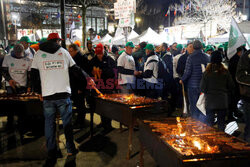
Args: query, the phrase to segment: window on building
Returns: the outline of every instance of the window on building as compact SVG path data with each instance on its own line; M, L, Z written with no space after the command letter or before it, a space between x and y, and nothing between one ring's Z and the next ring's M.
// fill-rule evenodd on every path
M97 33L101 32L100 31L100 30L104 30L104 19L102 18L97 18Z
M87 16L86 21L86 30L90 29L91 27L91 18L88 18Z
M92 26L91 26L95 32L96 30L96 18L92 18Z

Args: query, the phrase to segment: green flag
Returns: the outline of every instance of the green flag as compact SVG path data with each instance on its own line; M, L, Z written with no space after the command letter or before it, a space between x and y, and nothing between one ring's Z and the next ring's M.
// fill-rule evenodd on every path
M230 30L229 40L228 44L228 48L227 55L229 59L233 57L234 53L235 54L238 47L242 46L242 45L247 43L246 39L245 38L240 30L238 25L234 18L232 18L232 20Z

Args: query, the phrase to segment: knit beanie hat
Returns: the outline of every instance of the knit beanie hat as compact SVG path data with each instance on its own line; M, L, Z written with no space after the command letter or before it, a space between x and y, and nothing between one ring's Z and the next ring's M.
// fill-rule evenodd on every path
M222 56L221 52L217 51L215 51L211 53L211 63L218 64L222 62Z

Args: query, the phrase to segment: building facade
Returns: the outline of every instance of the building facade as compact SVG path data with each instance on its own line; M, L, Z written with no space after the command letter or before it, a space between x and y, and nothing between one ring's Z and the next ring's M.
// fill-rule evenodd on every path
M18 40L21 36L28 35L32 35L34 36L33 40L37 40L42 37L46 37L51 32L56 32L60 33L60 16L61 18L60 10L60 6L59 1L51 1L45 2L41 1L15 0L1 0L2 5L0 6L1 24L1 30L4 26L6 29L6 33L0 32L0 40L5 38L8 40ZM104 8L96 7L90 7L87 9L85 23L86 21L86 32L91 28L93 29L95 33L99 33L100 31L108 28L106 12ZM65 24L66 30L73 29L82 29L82 12L80 6L72 6L72 4L65 4Z
M245 15L246 16L246 20L250 21L248 20L250 20L250 0L236 0L237 9L236 9L238 13L241 13L241 15Z

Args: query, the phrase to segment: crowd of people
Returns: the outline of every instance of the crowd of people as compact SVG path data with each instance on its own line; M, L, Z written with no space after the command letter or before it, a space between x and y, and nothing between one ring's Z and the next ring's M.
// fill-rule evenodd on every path
M67 140L66 145L69 156L78 153L73 141L72 124L72 103L76 107L77 119L76 124L83 127L85 118L86 112L94 108L94 104L92 86L96 87L103 93L133 93L139 96L143 96L160 99L167 100L171 107L169 112L169 116L178 109L183 108L183 99L186 98L188 105L188 115L194 118L213 126L215 122L215 115L217 115L218 128L224 132L227 117L229 122L237 117L241 117L242 113L238 111L237 106L238 102L242 100L244 107L246 127L245 130L245 140L250 142L250 54L243 46L238 48L236 54L228 61L225 49L212 46L205 46L198 40L190 42L185 45L174 43L170 46L166 43L156 46L146 42L142 42L136 46L131 42L127 42L124 47L115 45L109 46L100 43L94 46L92 41L88 40L86 48L82 51L80 42L70 44L66 50L60 46L61 39L57 33L50 33L48 38L42 40L32 48L30 45L30 39L26 36L22 37L18 43L10 50L8 55L3 58L1 72L6 82L6 87L7 93L21 93L34 91L40 93L43 100L43 104L45 120L45 134L47 142L48 156L48 162L53 162L56 158L55 120L56 112L59 111L63 122L64 132ZM206 101L205 100L206 116L195 106L202 91L205 95ZM102 122L101 125L106 129L112 129L111 120L105 117L101 117ZM184 87L184 94L181 88Z

